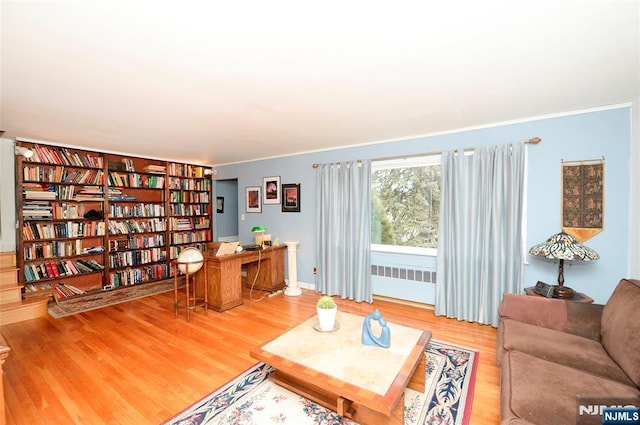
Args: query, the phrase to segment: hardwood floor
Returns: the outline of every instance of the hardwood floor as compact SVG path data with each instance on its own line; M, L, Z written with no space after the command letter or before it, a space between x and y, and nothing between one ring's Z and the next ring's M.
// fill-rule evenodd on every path
M210 310L207 317L199 309L187 324L183 311L178 319L174 318L171 292L60 319L46 317L0 327L12 351L4 365L7 424L157 424L170 418L253 365L256 361L249 356L250 349L269 340L314 314L317 295L309 290L299 297L273 296L258 302L250 300L247 292L242 306L220 313ZM338 301L339 310L366 315L377 307L388 321L431 330L435 339L471 347L480 351L471 423L477 425L499 423L499 370L495 360L496 330L490 327L438 317L428 310L382 301L373 304Z

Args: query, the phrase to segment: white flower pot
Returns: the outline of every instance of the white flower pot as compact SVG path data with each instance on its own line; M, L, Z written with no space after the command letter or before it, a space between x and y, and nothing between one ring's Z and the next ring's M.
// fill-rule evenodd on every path
M337 310L337 306L331 309L319 308L317 306L317 311L319 324L321 331L331 331L334 329Z

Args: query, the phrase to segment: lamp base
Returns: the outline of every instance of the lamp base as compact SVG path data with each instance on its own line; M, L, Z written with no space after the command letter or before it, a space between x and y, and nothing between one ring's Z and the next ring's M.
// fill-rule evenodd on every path
M554 290L554 297L561 298L571 298L575 295L575 291L573 289L563 286L556 286Z

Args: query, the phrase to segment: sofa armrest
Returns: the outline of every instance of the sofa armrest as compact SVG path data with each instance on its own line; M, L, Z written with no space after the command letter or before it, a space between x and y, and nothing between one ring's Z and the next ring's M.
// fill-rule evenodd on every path
M600 325L603 305L569 302L564 300L505 293L498 311L500 317L573 334L600 341Z

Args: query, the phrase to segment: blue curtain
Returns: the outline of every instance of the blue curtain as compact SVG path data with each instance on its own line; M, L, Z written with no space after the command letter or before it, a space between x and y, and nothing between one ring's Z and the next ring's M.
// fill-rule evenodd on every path
M504 292L519 293L523 288L523 267L524 263L523 230L524 188L526 156L525 144L520 144L477 148L471 156L455 151L442 153L442 175L435 313L439 315L496 326L498 322L497 310Z
M350 300L372 302L370 244L370 212L371 164L369 160L318 165L317 179L317 209L316 254L317 274L316 291L329 295L337 295Z

